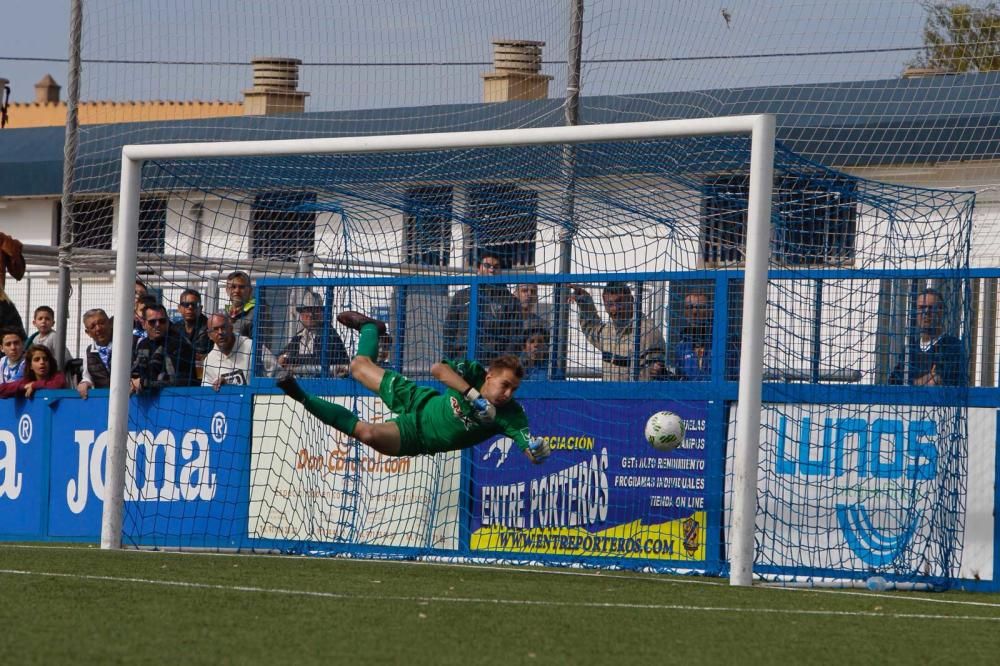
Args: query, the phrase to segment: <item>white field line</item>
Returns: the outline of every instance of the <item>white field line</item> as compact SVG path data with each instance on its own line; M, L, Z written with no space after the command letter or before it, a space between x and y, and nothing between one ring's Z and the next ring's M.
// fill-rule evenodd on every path
M594 577L603 580L623 580L656 583L719 586L729 586L728 580L703 577L678 578L662 574L644 574L640 572L625 574L599 570L591 571L522 566L385 559L376 559L337 557L319 557L311 558L301 555L266 555L247 553L241 554L197 551L135 549L124 549L120 552L139 554L199 557L228 557L233 558L260 557L268 559L292 559L298 561L335 561L339 563L353 562L361 564L375 563L388 565L441 567L520 574ZM801 587L789 587L777 585L757 585L754 589L847 596L862 596L867 598L986 608L1000 608L1000 603L936 598L932 596L916 596L911 593L878 593L867 591ZM77 552L101 552L96 548L84 548L72 545L27 544L0 544L0 550L7 548L54 550L65 550ZM674 608L669 605L662 608Z
M666 610L730 614L753 614L764 613L780 615L820 616L835 617L866 617L886 619L931 620L937 621L946 620L1000 622L1000 617L879 612L873 611L849 611L747 607L703 606L672 604L641 604L602 602L584 602L494 598L486 597L454 597L387 595L364 595L277 588L269 588L136 578L7 569L0 569L0 575L22 576L42 578L59 578L85 581L147 585L185 589L303 597L361 601L410 602L422 605L438 603L541 607L554 607L654 611Z

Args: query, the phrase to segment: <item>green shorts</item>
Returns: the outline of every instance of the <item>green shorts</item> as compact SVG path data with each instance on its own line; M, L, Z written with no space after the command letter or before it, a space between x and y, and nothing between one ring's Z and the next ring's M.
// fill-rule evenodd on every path
M399 429L401 439L399 456L412 456L428 452L424 445L420 434L418 414L423 405L439 393L433 389L419 385L398 372L386 369L379 387L379 395L389 410L398 415L387 421L395 423Z

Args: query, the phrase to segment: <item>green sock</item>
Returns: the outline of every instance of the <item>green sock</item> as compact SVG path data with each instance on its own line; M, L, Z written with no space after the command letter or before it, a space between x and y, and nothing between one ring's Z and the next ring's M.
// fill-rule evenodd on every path
M303 402L306 410L317 417L326 424L349 436L353 434L355 427L359 420L357 416L350 410L338 404L326 401L310 394Z
M379 339L378 327L371 322L361 326L357 352L358 356L365 356L377 363Z

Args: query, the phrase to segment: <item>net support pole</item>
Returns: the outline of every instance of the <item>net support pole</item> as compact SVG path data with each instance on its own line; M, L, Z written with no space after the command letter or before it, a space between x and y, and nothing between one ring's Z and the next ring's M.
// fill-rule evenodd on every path
M69 305L71 286L71 270L73 246L75 242L75 231L73 227L74 213L73 209L75 178L75 164L78 150L79 136L78 110L79 106L81 71L81 50L83 15L82 0L72 0L70 4L70 19L69 56L67 78L68 94L67 98L61 203L58 287L55 318L56 326L56 347L55 352L58 370L65 371L67 340L69 325Z
M570 0L570 38L567 62L567 84L565 106L565 126L575 126L579 125L579 102L581 83L582 44L584 0ZM568 144L562 147L562 165L564 184L562 195L562 209L564 224L560 231L558 271L562 274L572 273L572 253L575 231L576 145ZM553 368L551 361L548 370L551 378L565 379L567 371L569 318L568 286L557 285L554 294L554 313L552 346L557 367Z
M770 225L775 133L775 121L773 115L760 115L755 118L751 135L751 148L746 258L739 385L734 463L730 558L730 584L734 586L752 585L760 429L763 343L767 289L767 275L770 251Z
M136 272L139 200L142 162L127 157L127 146L123 153L121 177L115 284L114 289L114 312L113 339L115 346L115 355L111 370L108 416L109 442L106 461L105 494L102 516L101 549L120 549L121 543L128 432L128 406L130 387L132 316L134 309L134 277Z

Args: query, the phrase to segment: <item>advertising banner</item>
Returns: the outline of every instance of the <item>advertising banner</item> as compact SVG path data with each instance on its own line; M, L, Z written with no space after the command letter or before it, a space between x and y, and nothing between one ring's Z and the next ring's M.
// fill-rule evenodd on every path
M705 561L706 497L705 423L709 403L633 400L580 401L538 399L522 401L531 419L531 434L546 438L553 452L545 464L535 465L506 437L476 448L471 480L472 507L470 531L470 550L586 557L630 558L696 562ZM668 452L655 451L645 440L644 429L648 417L659 410L675 411L685 422L688 434L682 447Z
M22 398L0 400L0 535L7 537L36 537L44 532L45 505L43 499L47 497L48 481L46 456L49 420L49 402L42 399L29 400Z
M248 449L250 418L245 399L239 393L213 393L210 399L194 399L190 391L164 391L155 399L135 396L130 407L123 536L125 542L188 545L236 546L244 539L246 522ZM63 399L54 404L52 415L55 426L51 439L51 491L49 495L50 537L99 537L105 486L105 469L109 439L107 429L107 397L92 397L87 400Z
M250 464L249 536L255 539L304 542L351 542L374 546L457 549L461 455L457 452L433 456L387 457L351 439L310 415L301 404L282 396L260 394L254 397L254 422ZM379 398L339 396L326 398L355 411L368 422L379 422L391 416Z
M959 560L949 550L960 547L967 482L967 417L963 409L942 406L770 404L763 407L758 480L758 530L766 533L775 547L767 550L769 564L791 567L835 567L843 570L917 572L927 575L954 575L947 569Z

